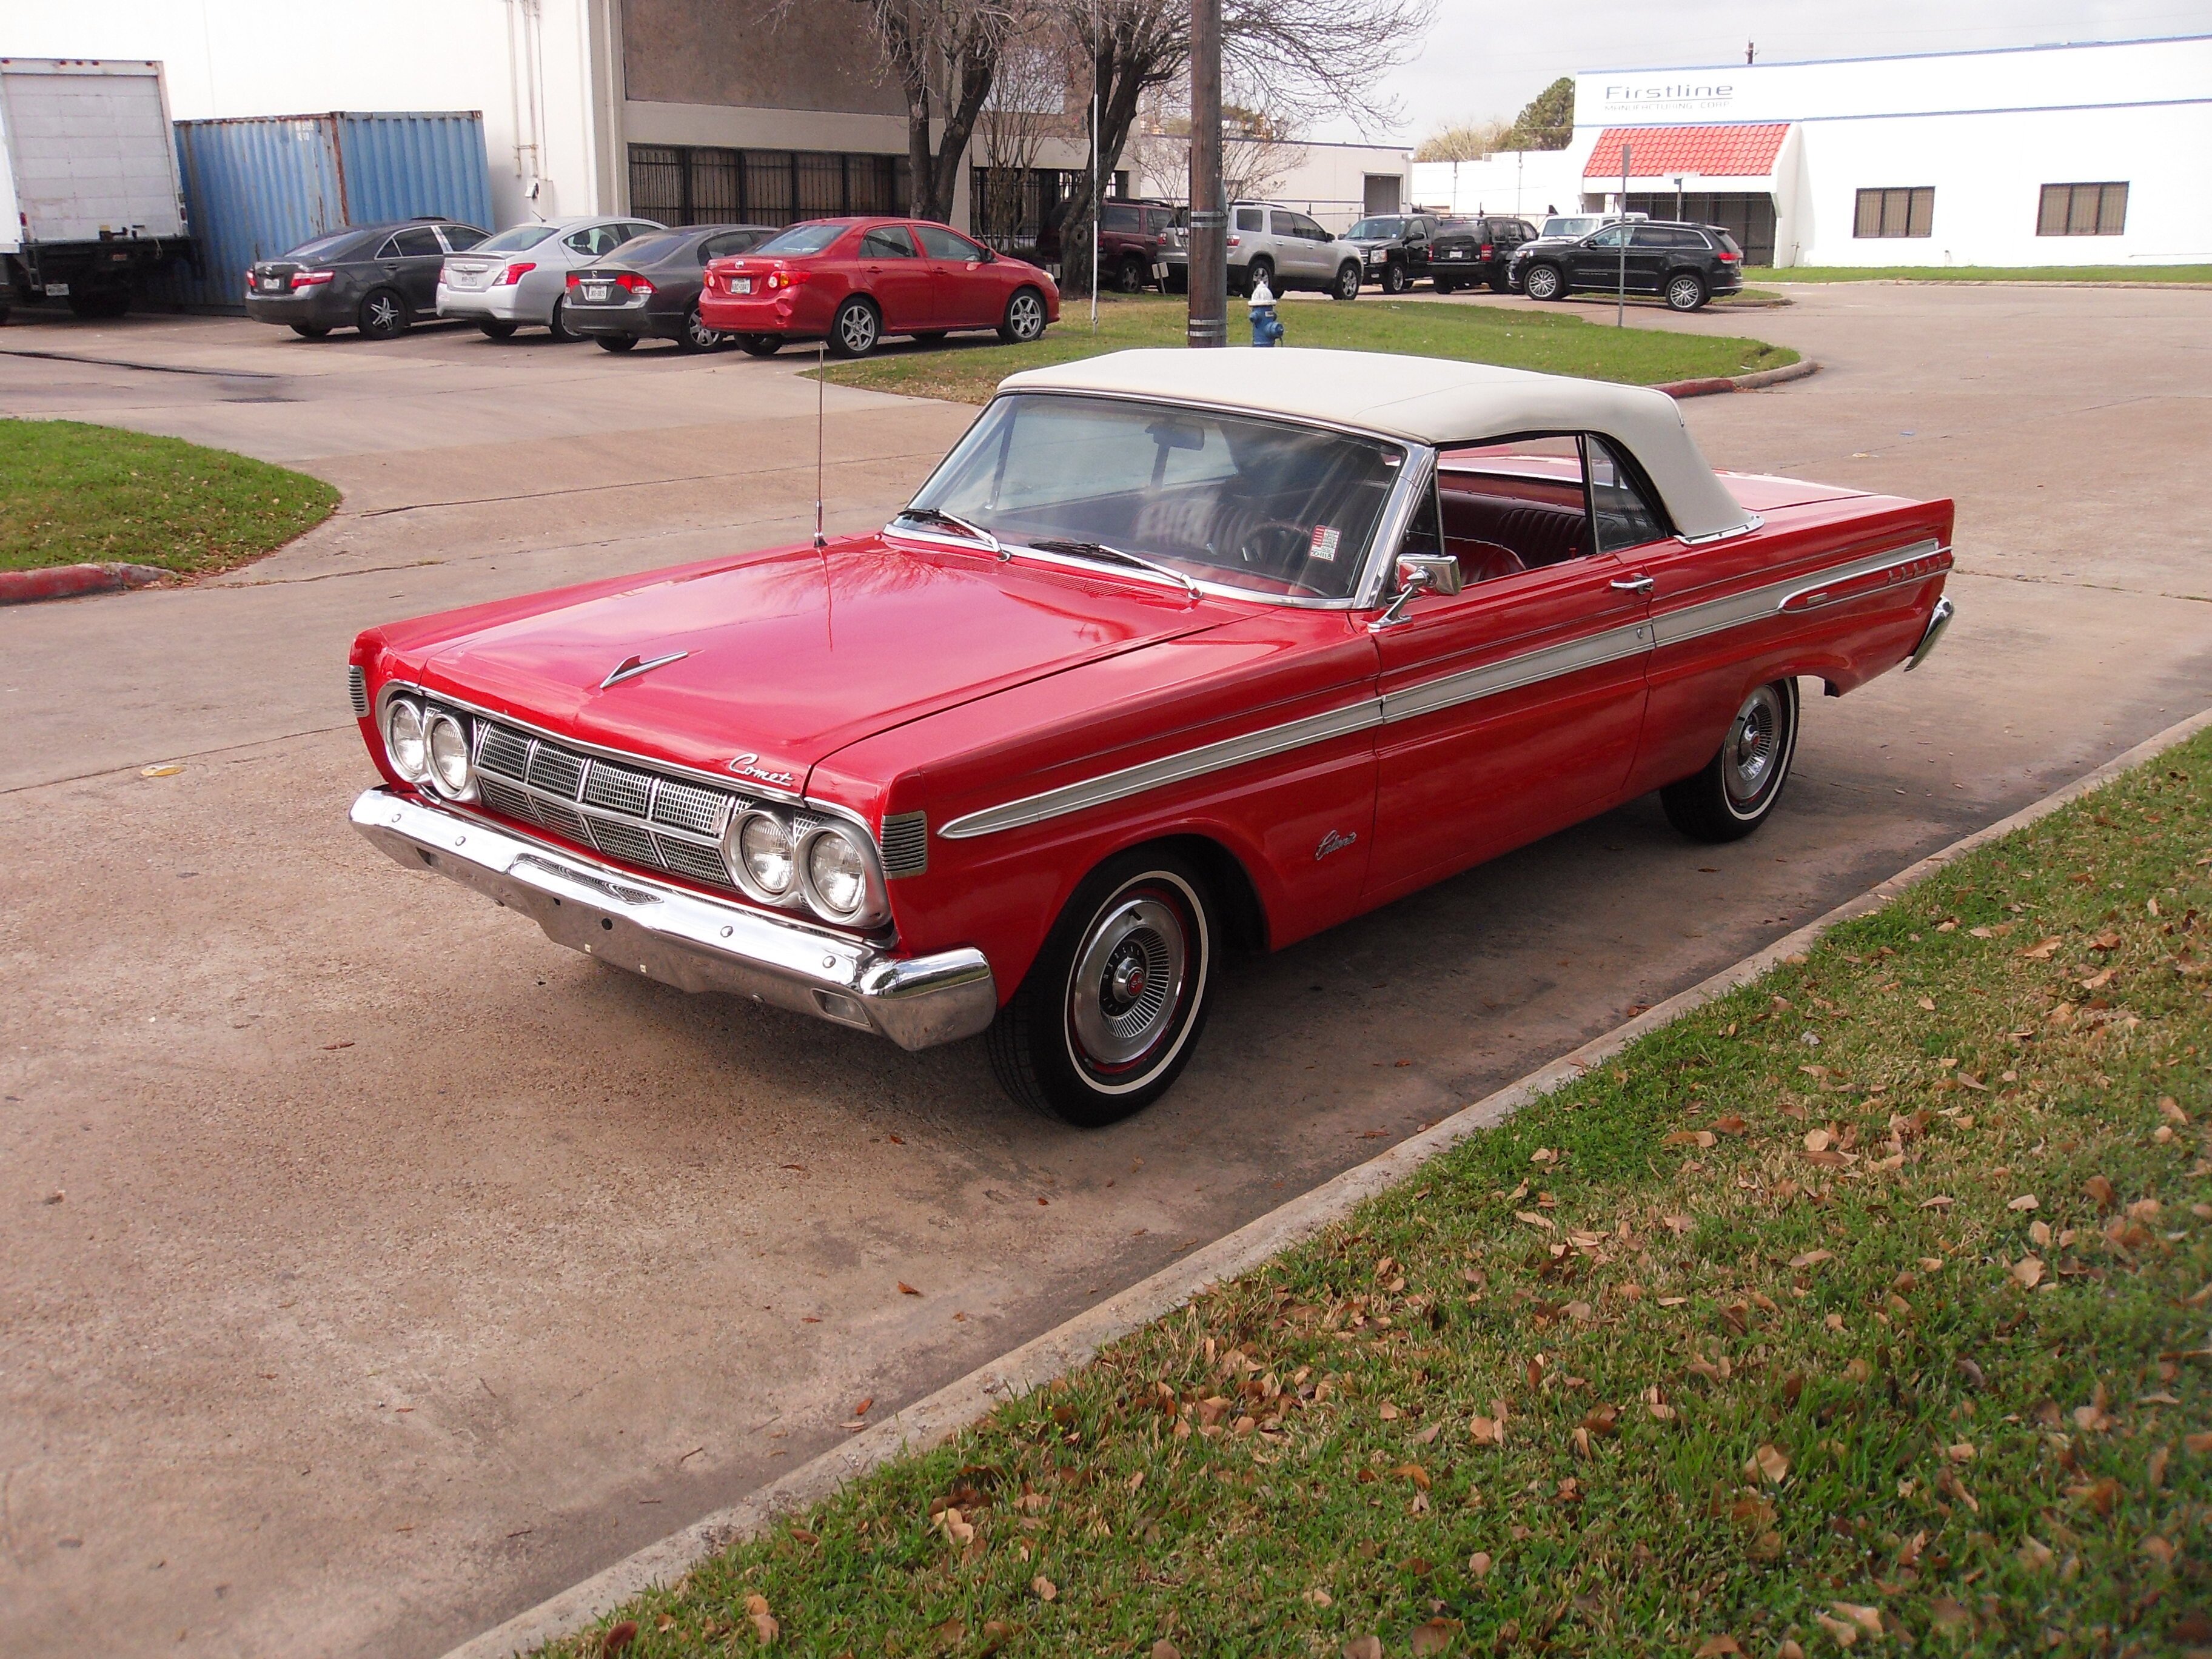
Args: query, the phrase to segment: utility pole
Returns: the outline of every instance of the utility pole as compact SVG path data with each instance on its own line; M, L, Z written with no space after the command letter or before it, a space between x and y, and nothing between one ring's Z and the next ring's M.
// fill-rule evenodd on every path
M1189 164L1190 204L1188 273L1187 346L1194 349L1226 346L1226 210L1222 198L1221 0L1192 0L1191 107Z

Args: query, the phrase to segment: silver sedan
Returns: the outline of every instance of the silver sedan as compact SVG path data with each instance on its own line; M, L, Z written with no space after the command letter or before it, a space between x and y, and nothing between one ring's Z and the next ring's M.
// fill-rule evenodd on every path
M587 216L514 226L444 261L437 287L436 315L474 322L485 335L496 340L509 337L523 326L544 326L560 341L580 337L567 326L564 313L568 273L599 260L632 238L665 229L659 222L626 216Z

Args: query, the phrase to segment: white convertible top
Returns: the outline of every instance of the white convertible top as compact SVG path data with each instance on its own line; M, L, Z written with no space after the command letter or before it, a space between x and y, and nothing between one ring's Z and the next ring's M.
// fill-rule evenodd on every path
M1658 490L1678 532L1691 538L1741 529L1757 522L1720 482L1687 432L1674 398L1654 390L1458 361L1382 353L1279 348L1267 350L1132 349L1014 374L1000 382L1000 391L1103 392L1193 403L1324 422L1430 446L1467 443L1532 432L1593 431L1618 441L1636 457Z

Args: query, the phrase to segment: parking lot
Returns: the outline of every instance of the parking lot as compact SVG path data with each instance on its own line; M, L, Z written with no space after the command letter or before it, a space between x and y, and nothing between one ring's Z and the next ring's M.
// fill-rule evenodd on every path
M0 822L14 877L0 939L10 995L1 1012L0 1617L21 1650L254 1654L431 1655L836 1443L863 1401L879 1416L1665 995L2212 701L2212 293L1839 284L1797 289L1788 309L1636 322L1760 334L1826 365L1790 387L1685 405L1716 465L1958 500L1957 625L1924 670L1808 709L1796 775L1777 821L1745 843L1692 847L1648 799L1229 975L1197 1061L1160 1107L1108 1132L1071 1133L1006 1103L975 1042L914 1057L848 1032L608 973L446 882L392 866L343 823L370 771L343 701L346 644L369 622L805 535L812 524L817 392L799 359L600 351L439 329L382 345L215 319L22 320L0 332L0 412L106 421L246 451L339 483L339 516L263 564L200 585L0 611ZM824 473L832 529L880 523L968 422L971 410L830 388Z

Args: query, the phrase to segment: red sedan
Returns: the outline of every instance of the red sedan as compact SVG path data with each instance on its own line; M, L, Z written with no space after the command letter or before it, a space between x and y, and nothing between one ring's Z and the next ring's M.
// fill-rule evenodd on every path
M813 221L794 225L747 254L716 259L708 265L699 309L707 326L736 336L747 351L769 356L787 341L823 339L833 355L855 358L869 354L885 335L905 335L932 343L952 331L993 329L1011 344L1035 341L1060 314L1060 290L1048 273L1025 262L1000 254L939 223L911 220L866 218Z

